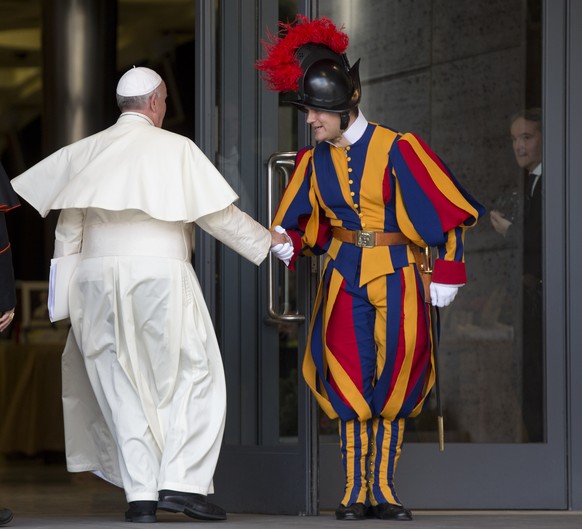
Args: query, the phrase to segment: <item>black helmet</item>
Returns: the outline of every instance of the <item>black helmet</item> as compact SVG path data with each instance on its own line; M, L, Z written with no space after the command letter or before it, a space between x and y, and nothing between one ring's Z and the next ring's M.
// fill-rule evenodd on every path
M303 75L298 82L298 100L290 102L304 110L308 108L312 108L330 112L347 113L358 105L361 98L361 86L359 76L359 59L351 69L345 54L337 54L326 46L315 44L306 44L298 49L295 55L303 71Z

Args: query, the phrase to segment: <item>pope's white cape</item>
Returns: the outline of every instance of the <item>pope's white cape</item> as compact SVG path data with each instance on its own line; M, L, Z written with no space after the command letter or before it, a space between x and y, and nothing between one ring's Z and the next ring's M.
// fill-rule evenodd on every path
M224 209L239 198L203 152L188 138L153 126L145 116L135 113L123 113L114 125L100 132L60 149L11 181L16 192L28 202L44 217L52 210L93 207L116 211L138 209L159 220L192 222L203 216Z
M81 260L72 278L68 301L72 326L63 355L63 404L68 469L72 472L93 471L126 490L127 501L156 500L159 488L203 494L213 493L212 479L222 440L226 408L226 392L221 355L202 292L189 259L105 255ZM258 265L269 251L270 233L232 205L238 196L202 152L191 140L156 127L142 114L126 113L110 128L63 148L11 181L15 191L45 217L51 209L62 210L61 243L74 253L82 248L71 248L81 221L83 232L101 215L108 226L119 216L120 224L132 227L154 219L170 223L184 223L183 230L191 235L192 221L211 228L214 223L229 236L250 249L247 255ZM149 449L136 452L149 454L148 462L131 456L135 435L113 427L114 415L122 425L131 423L134 430L144 432L143 443ZM96 368L109 361L115 376L101 376ZM120 332L112 318L103 318L103 313L123 314ZM75 212L85 210L82 221ZM156 401L153 389L162 394ZM152 355L135 355L137 350ZM188 454L187 462L178 456ZM122 291L133 295L117 295Z

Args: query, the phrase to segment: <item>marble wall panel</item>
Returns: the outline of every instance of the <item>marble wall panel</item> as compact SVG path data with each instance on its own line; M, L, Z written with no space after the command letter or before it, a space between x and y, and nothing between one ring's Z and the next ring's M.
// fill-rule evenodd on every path
M361 58L360 74L363 81L380 77L394 75L426 66L430 63L431 53L431 9L432 0L366 0L364 9L362 1L344 0L319 0L320 15L329 17L338 26L344 25L350 40L348 56L352 63Z
M478 1L434 0L433 4L432 51L434 63L440 63L480 54L489 53L494 50L500 50L517 47L524 40L525 28L523 22L525 18L523 0L498 0Z
M362 87L362 96L361 109L368 120L380 123L401 132L413 131L423 137L430 133L430 86L431 80L429 72L418 73L390 80L382 80L371 84L364 83Z

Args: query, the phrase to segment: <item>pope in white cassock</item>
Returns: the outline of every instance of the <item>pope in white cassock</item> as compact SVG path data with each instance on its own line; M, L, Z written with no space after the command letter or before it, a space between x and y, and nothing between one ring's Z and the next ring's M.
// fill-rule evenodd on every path
M124 74L117 85L117 101L122 113L115 125L61 149L11 181L15 190L45 217L51 209L61 210L55 236L55 258L81 252L81 259L70 281L69 308L72 328L64 350L62 364L67 469L72 472L91 471L124 489L129 506L124 518L134 522L156 522L156 508L207 520L225 520L225 510L207 501L206 495L213 492L212 482L224 430L226 406L225 381L221 357L212 323L191 263L193 229L196 224L258 266L270 251L281 258L293 252L283 235L270 232L232 204L238 197L212 164L190 139L161 129L166 109L166 85L157 73L147 68L133 68Z

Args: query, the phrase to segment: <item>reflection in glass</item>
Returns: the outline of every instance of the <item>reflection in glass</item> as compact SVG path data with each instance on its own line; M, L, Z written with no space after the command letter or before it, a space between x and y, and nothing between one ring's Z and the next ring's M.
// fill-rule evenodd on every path
M521 283L523 296L522 317L522 348L523 354L522 401L524 440L535 442L543 440L543 390L542 366L543 362L542 304L542 272L541 249L542 215L542 120L541 109L535 108L521 111L512 116L510 123L511 139L516 162L525 177L523 189L523 206L521 215L512 221L498 212L491 211L492 223L495 230L506 238L507 243L522 248L522 279Z

